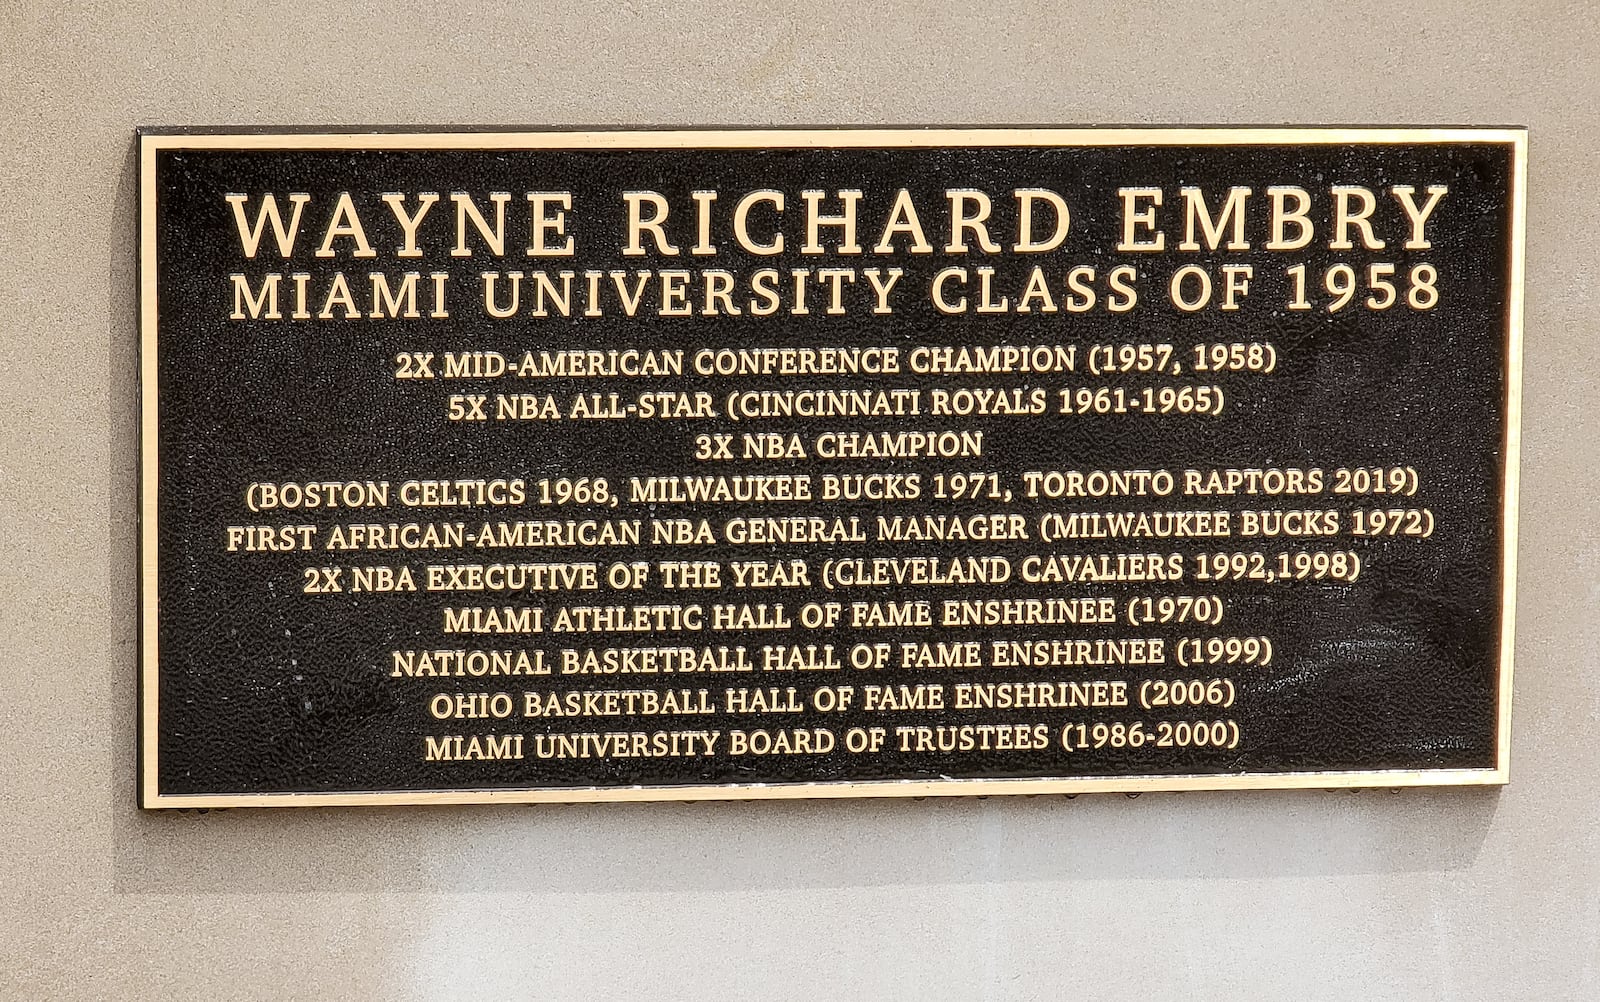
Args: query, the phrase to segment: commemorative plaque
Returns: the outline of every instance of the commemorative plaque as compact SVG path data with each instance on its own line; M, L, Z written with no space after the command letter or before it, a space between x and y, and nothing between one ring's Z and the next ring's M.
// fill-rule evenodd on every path
M142 134L141 804L152 807L934 795L1503 783L1508 775L1526 132L1517 129L1226 128L231 134Z

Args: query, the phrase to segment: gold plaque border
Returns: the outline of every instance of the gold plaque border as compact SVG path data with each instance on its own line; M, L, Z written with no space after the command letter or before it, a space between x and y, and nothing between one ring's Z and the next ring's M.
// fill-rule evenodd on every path
M151 130L140 133L140 591L139 804L145 808L192 808L801 799L807 798L1029 795L1281 789L1384 788L1505 784L1509 780L1520 442L1528 130L1524 128L1230 127L984 128L895 128L521 131L181 133ZM1063 146L1393 145L1503 142L1512 148L1506 371L1507 414L1502 493L1502 583L1496 766L1492 769L1251 773L1093 777L556 788L496 788L350 793L162 794L158 787L158 441L156 217L156 154L165 150L291 150L784 149Z

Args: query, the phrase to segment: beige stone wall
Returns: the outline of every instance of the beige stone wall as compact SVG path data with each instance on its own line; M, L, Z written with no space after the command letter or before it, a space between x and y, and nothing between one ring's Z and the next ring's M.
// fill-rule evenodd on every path
M1583 4L1271 4L815 3L787 10L641 0L600 5L249 3L0 3L0 626L0 998L1065 998L1600 998L1600 626L1600 404L1595 282L1600 271L1600 30ZM133 807L135 692L135 127L139 125L1098 123L1524 123L1532 128L1519 632L1512 786L1499 790L1197 795L1048 799L141 814Z

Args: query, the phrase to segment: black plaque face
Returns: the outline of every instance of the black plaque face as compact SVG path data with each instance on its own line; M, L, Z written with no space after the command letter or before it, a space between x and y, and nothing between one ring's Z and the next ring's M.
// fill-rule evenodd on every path
M1508 778L1525 152L1522 130L1235 129L981 130L142 136L142 805L149 807L975 794L1500 783Z

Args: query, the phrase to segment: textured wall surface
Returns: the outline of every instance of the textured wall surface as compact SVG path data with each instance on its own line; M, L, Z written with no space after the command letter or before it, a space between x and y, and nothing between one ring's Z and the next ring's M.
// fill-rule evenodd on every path
M1600 997L1600 817L1596 605L1600 603L1596 279L1600 266L1599 28L1580 4L1261 5L1246 13L1231 4L809 4L789 12L733 12L695 3L400 5L285 3L43 5L0 1L0 710L0 998L606 998L1479 998ZM134 128L139 125L1099 123L1523 123L1531 128L1522 524L1512 785L1502 790L1174 795L983 800L141 814L134 808L136 413Z

